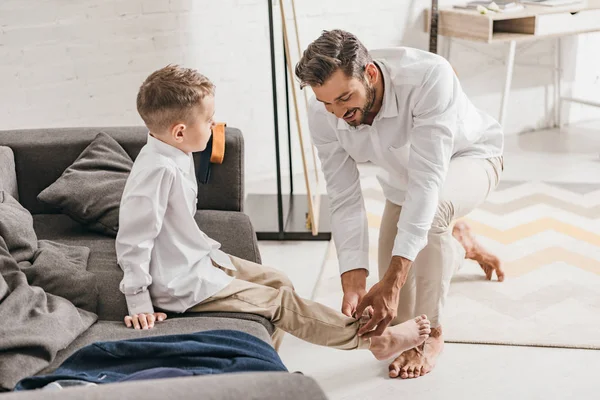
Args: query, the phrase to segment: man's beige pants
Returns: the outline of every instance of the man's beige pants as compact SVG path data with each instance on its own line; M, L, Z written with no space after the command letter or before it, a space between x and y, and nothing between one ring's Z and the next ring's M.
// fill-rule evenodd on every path
M357 334L360 324L359 320L349 317L322 304L301 298L294 290L292 283L284 274L277 270L235 257L229 256L237 270L233 271L214 265L235 278L229 285L215 295L188 310L188 312L238 312L256 314L268 319L277 327L273 337L274 346L277 350L283 335L281 331L287 332L299 338L314 344L346 350L369 348L370 342L359 338Z
M418 315L425 314L429 317L433 329L442 324L441 317L452 276L459 268L465 258L465 250L452 234L453 224L456 219L465 216L482 203L497 186L503 169L503 157L487 159L460 157L452 160L440 196L439 205L429 232L427 244L414 261L400 294L397 318L391 323L395 325ZM380 279L384 276L390 265L394 242L397 232L397 225L402 207L387 201L385 206L380 229L378 261Z

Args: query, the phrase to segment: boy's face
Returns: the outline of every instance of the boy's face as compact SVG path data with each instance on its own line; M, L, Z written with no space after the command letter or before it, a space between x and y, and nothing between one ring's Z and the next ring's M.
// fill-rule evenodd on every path
M200 105L196 107L197 111L193 112L189 123L185 132L184 141L185 146L184 150L188 152L197 152L205 150L212 133L212 129L215 125L214 119L215 107L214 96L206 96L202 101Z
M213 119L215 110L214 96L206 96L190 113L189 119L176 124L171 128L169 143L181 150L187 153L197 152L205 150L212 133L212 128L216 125Z

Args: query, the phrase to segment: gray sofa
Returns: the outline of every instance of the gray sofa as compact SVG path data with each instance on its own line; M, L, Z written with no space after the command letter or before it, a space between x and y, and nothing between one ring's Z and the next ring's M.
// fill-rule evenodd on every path
M150 331L138 331L126 328L122 321L127 312L125 300L118 288L123 273L117 264L113 238L91 232L65 215L37 200L37 195L56 180L89 144L100 131L107 133L118 141L133 160L146 142L147 131L141 127L112 127L108 128L78 128L0 131L0 146L10 147L0 153L0 189L10 192L33 215L35 230L39 238L67 244L90 247L91 252L87 269L95 274L99 292L98 321L67 348L61 351L49 366L39 373L44 374L52 371L77 349L97 341L128 339L151 335L163 335L219 329L231 329L243 331L270 343L273 326L264 318L248 314L199 314L183 316L173 315ZM314 380L299 374L271 373L248 373L158 380L151 382L135 382L105 385L97 388L66 389L60 392L34 391L0 395L4 399L47 399L144 398L148 400L169 398L188 399L325 399L324 394ZM247 215L243 213L244 189L244 158L243 137L239 130L227 127L225 160L223 164L213 166L210 183L199 185L197 223L204 232L221 243L225 252L260 263L260 257L253 228Z

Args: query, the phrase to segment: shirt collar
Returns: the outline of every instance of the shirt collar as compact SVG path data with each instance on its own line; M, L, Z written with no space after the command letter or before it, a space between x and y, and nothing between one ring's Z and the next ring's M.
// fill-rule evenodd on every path
M191 155L182 151L154 137L148 132L148 137L147 144L153 152L160 154L171 159L175 162L179 169L186 173L190 171Z
M398 107L392 80L388 69L384 62L380 60L374 62L379 66L382 73L382 77L384 84L384 95L381 109L374 119L376 121L382 118L392 118L398 116ZM357 129L361 129L362 125L357 127L350 126L344 119L338 119L337 128L346 130Z

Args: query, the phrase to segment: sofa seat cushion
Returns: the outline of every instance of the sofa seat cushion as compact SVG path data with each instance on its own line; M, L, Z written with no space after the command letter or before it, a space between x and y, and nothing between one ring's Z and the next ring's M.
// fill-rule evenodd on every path
M51 240L69 245L90 247L90 253L87 270L96 274L99 296L97 313L100 320L121 321L127 313L127 308L124 295L120 292L119 287L123 274L117 263L114 239L101 234L92 232L65 215L59 214L35 214L33 218L35 231L39 239ZM260 262L259 254L254 237L254 232L248 216L240 212L205 210L201 210L196 215L196 219L201 229L208 235L221 243L225 252L242 258Z

